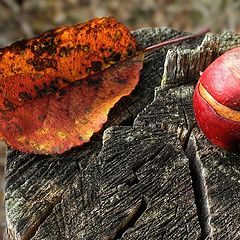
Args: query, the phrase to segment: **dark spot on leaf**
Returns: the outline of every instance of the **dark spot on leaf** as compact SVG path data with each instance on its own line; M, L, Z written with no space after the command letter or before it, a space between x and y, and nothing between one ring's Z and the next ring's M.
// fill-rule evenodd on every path
M34 89L38 97L42 97L42 93L40 88L38 86L34 86Z
M48 68L52 68L57 70L57 61L56 59L48 58L42 58L44 59L38 58L37 57L32 60L31 59L27 61L28 64L33 65L33 66L36 71L41 71Z
M60 89L58 93L58 95L62 97L63 96L65 95L66 91L64 89Z
M23 129L19 124L15 123L15 125L19 133L22 134L23 133Z
M22 53L28 46L28 41L27 39L23 39L14 43L9 47L8 48L9 51L14 53L18 55Z
M69 80L64 78L60 78L56 77L57 82L58 81L61 81L66 84L70 84L72 82L70 81Z
M84 52L88 52L90 48L89 45L83 45L82 48Z
M80 51L89 52L90 48L91 47L87 44L83 45L78 44L75 49L78 51Z
M96 72L101 71L102 63L103 62L97 61L92 61L91 66L93 71Z
M43 121L45 118L45 116L43 115L39 115L38 118L38 120Z
M26 92L21 92L20 91L19 96L20 99L25 101L26 100L30 100L33 98L30 96L31 95Z
M117 62L120 61L121 57L122 56L120 52L112 52L109 58L108 57L109 61L113 62Z
M103 56L103 60L105 64L108 64L109 63L109 59L105 56Z
M56 53L57 45L54 41L56 34L54 31L51 31L43 35L37 39L35 39L35 40L31 46L31 50L35 56L39 57L40 56L44 53L49 53L47 54L51 55L55 53Z
M70 86L81 86L83 82L81 78L80 80L79 80L69 83Z
M71 53L74 48L72 47L61 47L59 53L60 57L65 57L69 55L70 53L71 55Z
M91 72L91 67L87 67L85 70L87 74L90 74Z
M55 80L57 79L53 80L50 82L50 89L52 92L56 92L58 89L58 82Z
M51 87L47 86L46 82L45 84L44 82L42 86L34 86L35 92L36 90L37 97L42 97L52 92L51 89Z
M10 110L10 111L15 109L15 105L10 101L8 99L4 99L4 106L8 109L6 110Z

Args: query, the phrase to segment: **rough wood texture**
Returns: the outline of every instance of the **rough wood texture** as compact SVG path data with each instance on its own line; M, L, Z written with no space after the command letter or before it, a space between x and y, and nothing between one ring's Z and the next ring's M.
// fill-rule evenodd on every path
M240 155L220 150L209 144L198 129L194 129L193 133L191 137L195 143L195 154L198 161L201 161L201 169L203 176L204 174L205 187L208 193L208 198L210 214L210 224L212 231L213 239L240 239L240 205L239 201L240 181Z
M4 144L0 142L0 237L1 239L4 234L4 232L6 225L5 215L4 200L4 191L5 185L4 187L5 178L5 174L6 156L6 148Z
M240 43L240 37L235 34L227 33L220 36L208 35L204 38L188 42L176 47L171 46L158 50L147 56L138 86L131 96L123 98L112 110L104 134L99 133L93 137L92 142L58 156L41 156L21 153L10 149L8 154L6 191L7 227L8 239L23 240L33 239L37 240L74 239L173 239L204 239L211 234L214 239L238 239L240 222L238 215L240 207L238 199L239 185L238 156L220 151L207 142L196 128L191 103L194 84L199 76L199 71L204 69L211 61L224 51ZM184 33L166 28L149 28L137 30L134 34L143 47Z

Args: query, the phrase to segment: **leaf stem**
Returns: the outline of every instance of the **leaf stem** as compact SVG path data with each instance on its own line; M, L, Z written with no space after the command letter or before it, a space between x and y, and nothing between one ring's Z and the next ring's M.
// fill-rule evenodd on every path
M143 48L143 52L148 52L159 48L167 45L181 42L187 40L196 38L202 36L207 33L210 32L210 28L204 28L204 29L200 31L190 35L185 36L172 39L162 42L156 44L148 47L144 49Z

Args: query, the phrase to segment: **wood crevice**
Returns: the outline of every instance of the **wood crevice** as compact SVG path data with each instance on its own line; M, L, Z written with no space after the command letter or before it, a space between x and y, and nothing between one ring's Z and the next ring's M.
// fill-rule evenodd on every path
M211 216L209 202L208 198L207 187L204 176L202 163L199 157L197 152L197 148L195 138L191 130L188 135L188 139L186 139L186 147L185 151L186 155L189 160L189 167L192 180L192 184L195 198L195 202L197 210L198 218L201 230L200 240L201 239L202 240L206 239L212 235L212 227L210 223L211 221Z
M117 230L115 236L110 240L116 240L121 239L125 232L129 229L133 227L138 220L144 213L147 208L148 202L147 197L143 195L142 196L140 203L136 205L134 209L131 212L126 220L120 224L119 228Z
M133 171L133 173L126 181L126 185L130 187L134 185L139 183L140 181L136 174L137 173Z
M21 238L21 240L29 240L33 239L36 233L40 227L46 220L51 214L56 206L56 205L60 203L62 199L62 195L57 198L56 198L54 202L48 205L48 207L44 213L41 213L41 214L38 219L38 221L35 221L35 225L34 223L32 224Z
M55 197L48 205L46 210L42 212L41 213L38 219L38 221L34 221L36 222L32 224L21 238L21 240L29 240L34 239L34 237L39 229L51 215L58 204L61 204L63 197L63 196L68 190L68 188L66 188L61 194L61 195ZM69 186L71 186L71 185L74 180L74 178L69 182Z

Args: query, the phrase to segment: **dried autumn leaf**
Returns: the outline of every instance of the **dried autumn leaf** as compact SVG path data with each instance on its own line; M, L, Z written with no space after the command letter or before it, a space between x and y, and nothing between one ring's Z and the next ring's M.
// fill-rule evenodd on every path
M0 50L0 138L16 149L26 152L31 152L41 154L50 154L61 153L73 147L78 146L89 140L93 133L99 131L107 119L108 112L121 97L130 94L138 83L140 73L143 63L144 53L162 46L198 36L206 32L167 41L147 48L137 52L137 44L131 32L123 25L111 17L94 19L85 23L73 26L60 28L47 32L36 38L20 41Z
M94 132L98 131L106 121L108 112L121 97L130 94L138 82L140 69L142 68L143 54L138 55L127 61L123 61L136 53L136 41L128 29L113 18L99 18L79 25L61 28L47 32L37 38L17 42L8 47L0 50L0 121L1 125L0 137L14 148L22 151L43 154L61 153L73 147L88 141Z

